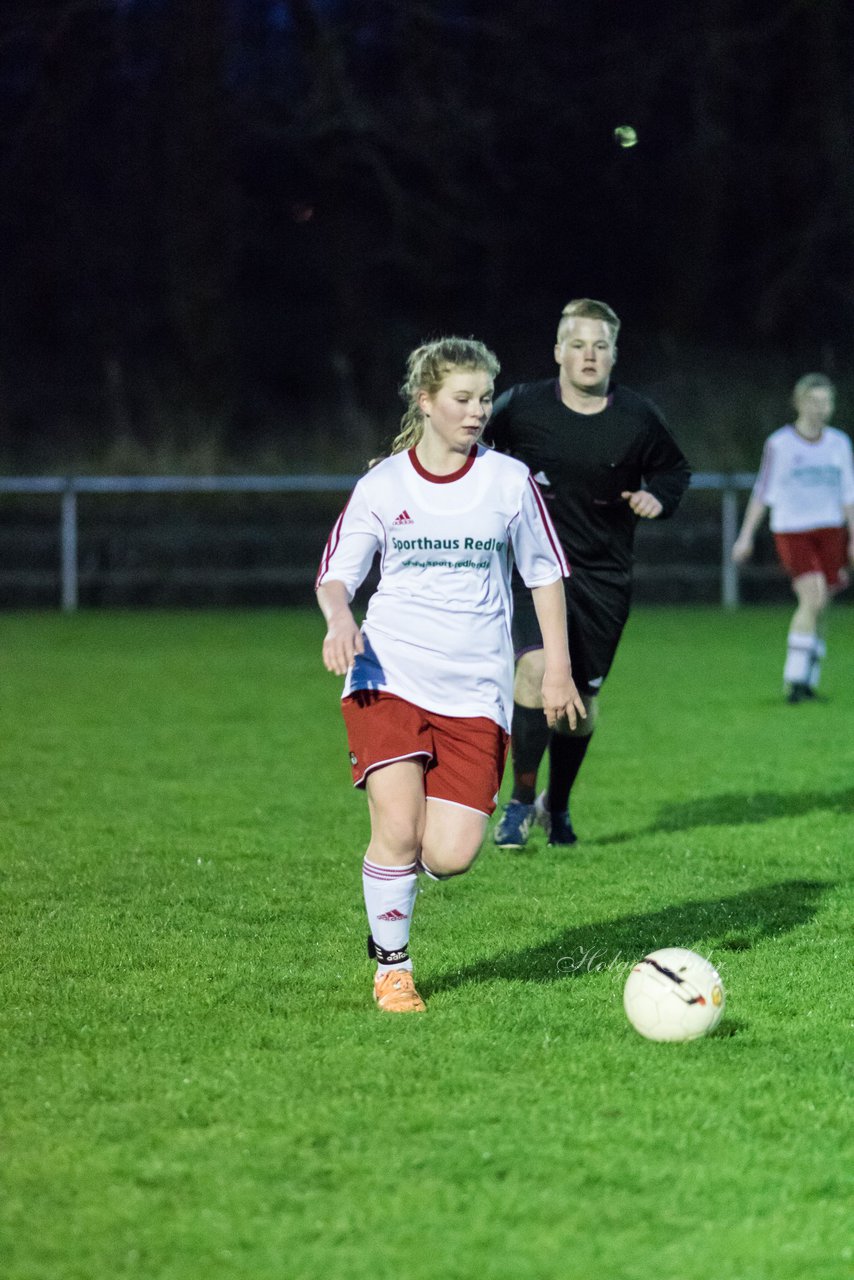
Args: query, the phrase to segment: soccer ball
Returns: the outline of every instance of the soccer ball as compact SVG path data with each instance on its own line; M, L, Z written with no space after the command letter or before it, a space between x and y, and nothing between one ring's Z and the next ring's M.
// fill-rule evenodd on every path
M672 947L660 949L647 955L632 968L624 988L624 1008L630 1023L644 1037L657 1041L686 1041L696 1039L710 1032L718 1023L724 1010L725 996L720 976L708 960L688 949Z

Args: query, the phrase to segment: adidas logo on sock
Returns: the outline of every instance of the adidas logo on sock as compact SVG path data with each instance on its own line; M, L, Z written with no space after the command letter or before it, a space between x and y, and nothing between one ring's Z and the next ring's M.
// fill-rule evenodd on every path
M405 509L396 517L392 524L392 527L396 527L413 524L414 522Z
M377 918L382 921L400 921L408 918L405 914L396 909L389 910L390 911L380 915Z

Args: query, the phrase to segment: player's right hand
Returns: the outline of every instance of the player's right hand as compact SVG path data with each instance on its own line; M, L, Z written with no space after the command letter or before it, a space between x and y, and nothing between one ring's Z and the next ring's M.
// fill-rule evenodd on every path
M356 656L363 653L365 649L363 636L355 620L348 610L348 615L329 622L327 633L323 643L322 653L324 665L329 672L340 676L346 675L354 663Z
M575 730L579 718L586 719L587 713L583 700L576 687L571 675L565 675L557 679L552 678L547 671L543 678L542 689L543 708L549 728L553 728L562 720L567 719L570 730Z
M742 536L738 537L733 545L731 557L735 564L740 564L745 562L752 555L753 549L753 538Z

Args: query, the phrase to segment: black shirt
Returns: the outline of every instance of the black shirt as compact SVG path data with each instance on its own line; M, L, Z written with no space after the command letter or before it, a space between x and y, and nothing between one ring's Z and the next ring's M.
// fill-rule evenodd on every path
M659 410L647 399L619 385L611 384L607 407L597 414L579 414L562 403L558 379L516 385L499 397L485 435L488 442L526 463L542 490L557 533L571 565L581 568L631 571L634 532L638 520L620 494L624 491L648 490L662 503L661 519L674 513L690 481L690 466L669 431Z

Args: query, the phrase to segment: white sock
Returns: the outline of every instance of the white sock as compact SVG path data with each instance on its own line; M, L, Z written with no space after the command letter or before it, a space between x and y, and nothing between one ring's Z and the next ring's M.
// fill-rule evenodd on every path
M365 857L362 870L364 898L372 937L377 953L378 973L396 969L412 970L412 962L407 954L412 913L417 891L416 862L403 867L388 867L373 863Z
M783 676L785 684L807 684L811 666L813 662L817 641L817 637L813 634L789 632L787 647L787 652Z
M812 661L809 673L808 683L811 689L816 690L819 684L821 672L822 661L826 654L826 643L821 639L817 638L815 642Z

